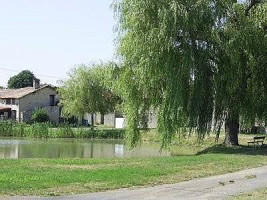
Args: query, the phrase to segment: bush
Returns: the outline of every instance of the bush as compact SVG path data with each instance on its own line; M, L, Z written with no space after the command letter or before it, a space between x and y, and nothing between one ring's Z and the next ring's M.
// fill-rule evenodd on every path
M47 111L44 110L44 109L38 108L40 109L36 109L32 114L32 117L31 118L32 122L36 123L40 123L49 122L49 116L47 112Z

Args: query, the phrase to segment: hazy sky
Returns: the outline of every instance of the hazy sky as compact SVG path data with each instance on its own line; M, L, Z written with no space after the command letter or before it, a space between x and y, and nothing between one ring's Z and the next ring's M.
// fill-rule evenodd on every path
M0 0L0 85L5 86L9 77L24 69L28 69L35 73L38 78L43 82L54 84L60 78L65 78L67 73L74 65L93 61L113 59L115 50L113 41L115 37L113 30L114 22L112 9L110 7L112 0ZM38 75L54 76L59 78L51 78ZM3 70L3 68L11 70L12 71Z

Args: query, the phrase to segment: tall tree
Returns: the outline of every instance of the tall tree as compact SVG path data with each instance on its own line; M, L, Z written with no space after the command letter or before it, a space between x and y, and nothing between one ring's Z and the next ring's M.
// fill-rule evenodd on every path
M120 98L114 94L110 86L112 83L112 64L93 64L89 66L82 65L72 70L69 75L70 76L69 80L65 81L59 89L59 94L61 98L61 104L63 107L62 112L64 116L69 117L76 116L74 117L82 118L87 112L92 114L97 113L105 114L114 111L116 106L120 102Z
M257 118L267 121L267 83L266 78L267 70L267 3L263 0L255 0L239 2L235 0L222 0L218 1L210 0L189 1L181 0L118 0L113 4L118 18L119 42L118 51L124 64L121 70L121 84L128 117L128 132L132 141L132 145L136 144L140 135L138 128L140 121L141 112L153 107L159 110L159 129L163 134L163 147L171 143L172 137L184 127L197 132L200 140L214 125L218 133L225 121L226 131L225 144L230 145L238 145L238 132L241 125L249 124Z
M35 77L33 73L31 71L27 70L24 70L22 71L18 74L12 77L8 80L8 88L17 88L32 87L33 85L33 80Z

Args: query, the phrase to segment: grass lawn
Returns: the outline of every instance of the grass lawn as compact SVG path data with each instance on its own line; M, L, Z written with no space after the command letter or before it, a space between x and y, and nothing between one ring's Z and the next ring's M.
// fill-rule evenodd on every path
M146 158L112 159L34 159L12 160L0 160L0 194L3 195L57 195L79 193L93 192L121 188L137 186L148 186L167 183L175 183L196 178L205 177L237 171L258 166L267 165L267 148L258 149L241 147L235 149L219 146L215 146L209 148L198 155L170 157Z
M232 200L266 200L267 196L267 188L262 188L264 189L260 189L253 192L243 194L232 198Z

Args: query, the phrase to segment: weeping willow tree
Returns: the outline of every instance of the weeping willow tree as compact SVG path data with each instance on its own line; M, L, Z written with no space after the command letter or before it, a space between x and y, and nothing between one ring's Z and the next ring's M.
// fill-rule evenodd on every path
M205 135L213 128L219 133L224 123L226 132L225 143L229 145L238 145L238 133L241 126L253 123L256 118L266 121L267 113L267 7L266 1L254 0L250 1L224 0L217 1L213 0L117 0L113 4L118 22L118 52L123 64L120 77L121 88L128 119L128 134L133 146L140 140L139 126L142 113L146 112L152 107L157 109L159 113L158 126L159 130L163 135L163 148L171 143L174 134L179 133L182 128L197 132L199 139L203 139Z
M93 64L89 66L82 65L75 68L69 73L69 79L63 83L61 87L58 90L61 99L60 101L62 108L62 115L66 117L76 117L82 119L87 112L92 114L97 113L105 114L111 112L115 110L116 105L120 103L120 98L112 92L111 86L113 75L113 63L109 63L107 64ZM92 121L93 124L93 118Z

